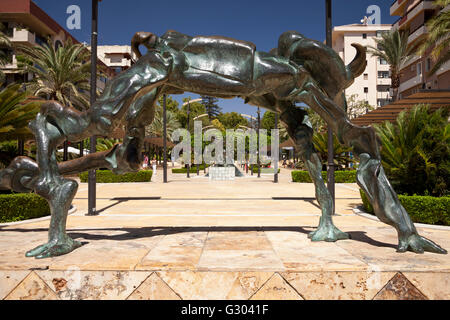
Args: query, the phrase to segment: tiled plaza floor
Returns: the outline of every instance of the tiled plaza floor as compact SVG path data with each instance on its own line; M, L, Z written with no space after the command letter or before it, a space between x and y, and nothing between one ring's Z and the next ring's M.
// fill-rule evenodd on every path
M64 256L39 260L24 257L26 251L47 241L48 220L0 227L0 299L267 299L450 299L450 255L402 253L396 253L397 239L396 231L391 226L353 214L352 209L361 204L357 184L336 184L336 214L334 221L338 228L351 235L351 239L334 242L311 242L306 235L318 225L320 213L312 184L291 183L289 170L282 170L279 184L272 183L272 176L237 178L233 181L210 182L207 178L193 174L189 180L183 175L169 175L169 183L162 184L162 170L147 183L97 184L97 216L86 216L88 186L82 183L74 200L77 211L69 216L67 226L69 235L85 245ZM418 233L436 242L446 249L450 250L450 231L419 227Z

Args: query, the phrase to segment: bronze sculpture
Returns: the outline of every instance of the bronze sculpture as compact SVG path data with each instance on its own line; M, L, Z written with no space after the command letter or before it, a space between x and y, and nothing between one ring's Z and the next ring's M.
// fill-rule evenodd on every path
M139 59L132 67L124 71L108 82L103 94L89 110L82 112L64 107L53 100L44 104L36 118L29 124L35 136L38 152L37 163L26 157L16 157L7 169L0 171L0 187L6 187L19 192L34 191L49 201L51 212L49 242L27 252L26 255L41 258L65 254L80 246L79 242L72 239L66 234L66 221L68 209L77 189L77 183L62 176L105 166L116 173L138 170L144 135L144 127L152 122L155 110L154 104L161 94L178 94L186 91L222 98L240 97L250 104L262 107L280 114L280 119L286 126L291 139L295 141L315 185L316 197L322 209L322 216L317 230L309 234L312 241L334 241L350 237L333 225L331 215L333 203L321 175L322 164L312 144L312 130L305 120L305 111L295 106L297 102L306 103L324 119L337 135L340 142L352 147L360 162L357 174L357 182L366 193L379 219L397 229L399 241L398 252L405 251L447 253L440 246L418 234L407 212L401 205L382 168L376 134L371 127L359 127L352 124L345 115L346 103L343 92L366 67L365 47L354 44L358 54L349 65L345 66L339 56L330 48L317 41L309 39L294 31L284 32L279 39L278 47L269 53L258 51L252 43L224 37L190 36L174 31L169 31L160 37L148 32L137 32L132 40L132 47ZM57 163L54 149L66 139L75 142L93 135L106 136L125 119L126 133L122 143L107 151L94 153L79 159ZM140 54L139 45L147 46L148 52L144 55Z

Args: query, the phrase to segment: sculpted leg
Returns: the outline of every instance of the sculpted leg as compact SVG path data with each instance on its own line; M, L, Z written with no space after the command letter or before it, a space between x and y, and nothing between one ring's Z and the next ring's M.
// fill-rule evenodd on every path
M313 129L304 123L306 112L302 110L291 107L281 114L281 119L288 128L288 133L299 149L301 158L307 168L315 187L315 192L316 198L320 205L322 214L318 228L307 236L313 241L336 241L342 239L348 239L349 235L339 230L332 222L333 202L330 194L324 183L322 176L322 162L313 145L312 141Z
M366 193L374 209L376 215L381 221L394 227L398 233L398 252L404 252L408 250L418 253L422 253L426 251L437 253L446 253L448 252L432 241L425 238L419 235L409 215L399 201L382 168L378 142L375 131L372 127L359 127L352 124L348 119L343 111L334 102L329 99L317 88L311 83L299 96L299 100L306 103L324 118L325 121L331 126L341 142L353 148L354 152L360 159L360 164L357 173L357 183Z
M33 189L48 201L51 211L51 219L49 231L49 239L47 243L27 252L25 256L32 256L39 258L61 255L70 252L81 244L71 239L66 232L66 222L68 210L77 190L77 183L73 180L62 178L61 168L57 165L55 148L66 139L70 141L78 141L93 135L107 136L119 123L125 115L131 124L127 128L127 134L122 145L96 158L97 164L106 164L117 172L135 169L138 162L139 144L134 136L142 136L143 130L142 126L145 121L154 117L151 113L149 116L143 115L148 105L146 101L151 94L154 98L158 90L167 80L171 60L164 58L157 53L152 53L143 57L132 67L122 73L108 83L103 94L93 106L86 112L80 112L70 108L66 108L55 102L44 103L36 119L29 123L36 139L37 151L37 169L32 162L19 159L15 162L14 166L0 172L0 182L4 187L15 183L22 186L26 190ZM65 167L69 172L75 172L77 167L86 168L92 164L81 161L73 162ZM89 156L95 158L93 154Z

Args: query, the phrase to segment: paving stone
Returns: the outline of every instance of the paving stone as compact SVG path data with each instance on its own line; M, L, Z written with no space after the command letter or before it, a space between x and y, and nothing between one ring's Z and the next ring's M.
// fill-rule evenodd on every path
M437 300L450 300L450 272L402 272L405 277L418 289L426 296L430 299Z
M389 272L363 272L342 271L338 272L285 272L280 274L293 286L306 300L347 300L351 299L360 300L365 300L372 299L395 273Z
M206 270L217 271L281 271L285 270L282 262L272 250L204 250L198 263L198 270L208 271Z
M377 294L374 298L374 300L427 300L428 298L413 285L402 273L398 272Z
M226 299L227 295L232 289L239 274L238 272L204 272L182 271L178 272L170 271L160 271L156 272L161 279L184 300L200 300L204 299L211 300L221 300Z
M5 300L58 300L58 296L47 285L35 272L31 272L19 285L6 296Z
M249 299L251 300L304 300L277 272Z
M40 277L45 281L48 286L54 290L60 299L69 300L125 300L150 274L150 272L120 271L83 271L76 268L64 271L37 271Z
M231 289L226 298L232 300L248 300L255 292L259 290L262 286L274 273L272 272L240 272L237 277Z
M126 300L180 300L181 298L163 281L161 279L156 273L152 273Z
M6 271L0 271L0 300L1 300L5 297L24 279L31 271L19 271L10 270Z

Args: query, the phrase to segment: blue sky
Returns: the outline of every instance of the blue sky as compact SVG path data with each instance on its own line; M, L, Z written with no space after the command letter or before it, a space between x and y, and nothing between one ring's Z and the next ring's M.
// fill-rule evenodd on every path
M99 3L98 45L129 44L131 38L136 31L147 31L161 35L170 28L189 35L221 35L254 42L258 50L267 51L276 47L279 35L288 30L296 30L308 37L321 41L325 40L325 0L279 0L275 1L257 0L230 0L226 1L208 0L196 0L186 1L178 0L162 1L140 0L104 0ZM332 0L332 26L359 23L366 13L367 6L378 5L381 9L381 24L392 24L399 17L390 17L389 10L392 0ZM69 16L66 12L68 6L75 4L81 8L81 30L69 30L76 39L90 43L91 20L91 0L34 0L34 2L61 25L66 28L66 21ZM245 105L241 99L220 99L219 104L225 112L233 111L256 115L256 107ZM180 102L183 96L199 97L194 94L185 94L173 97Z

